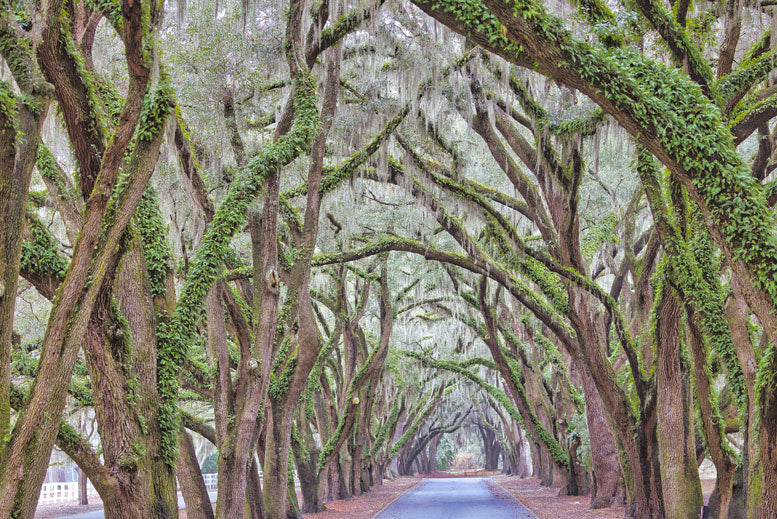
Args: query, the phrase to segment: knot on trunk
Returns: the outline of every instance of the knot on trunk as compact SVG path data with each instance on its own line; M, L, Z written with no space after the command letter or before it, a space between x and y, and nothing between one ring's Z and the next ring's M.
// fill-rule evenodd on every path
M265 281L267 289L272 293L276 295L280 294L280 281L277 273L275 269L269 269L265 277Z

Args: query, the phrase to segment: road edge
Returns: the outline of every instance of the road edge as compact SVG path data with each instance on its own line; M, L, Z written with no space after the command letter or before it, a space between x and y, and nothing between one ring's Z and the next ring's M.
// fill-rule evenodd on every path
M492 477L487 478L491 481L514 498L530 511L534 516L535 519L541 519L528 503L524 502L519 496L514 493L497 481Z
M422 482L424 481L424 478L416 478L419 480L413 484L387 503L372 515L369 519L374 519L383 512L386 508L392 504L406 493L413 489Z

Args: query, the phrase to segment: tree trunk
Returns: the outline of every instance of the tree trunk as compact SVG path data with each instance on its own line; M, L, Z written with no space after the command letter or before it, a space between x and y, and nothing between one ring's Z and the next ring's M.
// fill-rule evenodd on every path
M646 397L640 412L640 421L636 424L630 412L626 396L616 380L610 362L604 357L587 302L588 297L575 290L569 290L570 298L578 311L568 314L574 325L580 331L579 348L569 348L569 352L576 364L585 364L595 384L606 413L609 417L614 435L624 455L621 466L627 494L627 513L638 519L664 519L661 493L660 472L657 451L655 447L655 401L650 397Z
M764 519L777 517L777 391L765 392L762 398L761 420L759 429L760 437L760 463L762 468L761 483L761 491L759 507L759 518Z
M748 397L747 410L747 424L743 437L745 446L742 458L742 465L744 469L744 481L740 482L740 500L731 497L735 503L730 509L729 517L745 517L749 519L757 519L759 512L760 496L757 491L761 483L759 434L755 393L757 368L758 364L748 328L748 310L746 302L741 293L742 289L737 279L732 279L731 284L733 292L733 297L728 298L725 308L725 314L728 321L740 366L741 365ZM746 505L746 510L738 510L737 506L742 499ZM739 516L731 516L738 512Z
M84 506L88 505L88 498L87 487L88 479L84 471L80 469L77 469L78 479L79 501L79 505Z
M265 451L263 491L263 497L266 519L287 519L287 495L290 443L293 409L289 409L291 402L284 398L278 401L271 397L269 399L270 404L267 409Z
M622 479L620 466L618 458L618 447L597 389L589 372L585 365L575 364L576 370L580 377L585 397L586 407L586 419L589 432L593 478L591 496L591 508L595 509L608 507L616 503L619 498L619 490Z
M488 425L478 424L478 429L482 438L485 457L485 470L491 471L497 469L499 456L501 452L501 445L499 444L499 440L495 432L489 427L490 423ZM482 419L487 421L487 416Z
M297 473L300 481L300 485L303 499L302 513L318 513L324 511L323 495L319 479L316 475L316 464L311 467L306 464L297 463ZM295 455L295 460L298 458Z
M236 456L234 449L234 438L230 439L220 445L218 464L218 495L216 513L217 519L242 519L245 515L247 506L246 495L248 476L248 461L243 457ZM240 471L240 464L247 465Z
M351 497L348 472L344 468L348 462L347 458L341 455L338 455L338 461L336 462L337 468L337 499L350 499Z
M518 448L517 457L519 466L517 468L517 475L521 477L529 477L533 474L534 468L532 464L532 450L528 441L526 440L524 431L515 425L516 431L516 435L518 439Z
M50 446L47 456L45 447L30 458L24 458L26 445L14 445L7 440L12 433L10 426L10 374L14 316L20 265L22 239L30 181L40 139L40 129L51 102L36 94L30 97L33 103L41 103L39 115L33 114L19 99L17 108L9 104L3 107L5 116L0 117L0 220L2 224L0 232L0 442L0 472L22 474L27 471L28 481L7 480L0 473L0 482L4 483L3 492L5 499L0 495L0 514L4 511L11 514L14 499L21 498L25 503L23 508L27 518L33 515L50 453ZM23 432L35 431L35 424L24 427L24 420L17 420L15 428ZM45 444L54 438L45 435L40 440ZM16 37L10 37L7 42L12 46ZM3 96L10 95L16 101L14 93L3 92ZM48 428L56 429L55 425L49 423ZM29 70L38 70L33 64ZM59 414L52 420L58 422ZM16 77L17 84L22 78ZM18 52L15 48L9 52ZM30 81L34 78L23 78Z
M39 127L31 117L26 108L16 111L11 107L3 107L11 111L0 116L0 222L3 222L0 231L0 438L4 438L10 433L10 375L14 314L19 274L22 239L30 181L39 138ZM25 132L32 132L28 135L17 136L16 126L10 118L22 115ZM31 153L33 158L25 163L23 153ZM17 161L17 138L20 139L18 150L20 156Z
M326 474L319 474L318 463L320 452L314 441L310 425L307 420L304 407L300 406L297 415L297 423L298 435L293 435L291 444L303 499L302 513L315 513L322 512L324 508L322 486L325 481Z
M429 442L428 451L428 465L426 469L426 473L429 474L436 472L437 468L437 452L442 436L442 434L436 436Z
M693 420L694 416L687 365L683 367L679 330L681 322L681 308L676 296L669 286L665 286L663 296L658 309L658 323L656 334L658 368L657 373L657 430L662 492L666 517L674 519L697 519L703 502L696 460Z
M177 468L177 477L186 507L187 519L214 519L214 514L210 499L196 455L193 442L189 434L182 428L179 434L179 454Z
M262 495L262 490L261 481L259 475L259 465L254 457L252 457L248 473L248 485L246 490L247 500L249 505L250 517L252 519L265 519Z

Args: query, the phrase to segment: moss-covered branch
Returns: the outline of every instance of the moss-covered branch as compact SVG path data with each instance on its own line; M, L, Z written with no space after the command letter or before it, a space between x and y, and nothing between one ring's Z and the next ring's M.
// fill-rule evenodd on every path
M700 85L707 96L715 101L716 93L712 88L713 80L713 70L698 48L692 41L685 29L679 24L668 10L659 2L655 0L637 0L636 4L641 12L661 36L673 54L675 63L686 68L689 76Z
M606 49L580 41L565 27L563 22L535 0L445 0L439 3L415 0L415 4L458 31L462 29L462 22L472 32L483 32L493 26L495 40L506 37L523 45L527 53L539 62L538 70L569 86L578 88L615 117L621 125L654 153L688 189L700 206L712 235L731 263L736 276L747 286L754 287L747 295L748 301L772 340L777 342L777 321L773 314L777 301L777 240L771 230L777 225L774 216L764 202L760 188L750 176L734 145L719 109L707 99L698 85L678 70L666 67L632 49ZM505 55L500 45L489 44L486 37L485 48ZM505 31L485 22L495 18L504 25Z
M386 141L394 132L410 112L415 103L412 98L406 102L393 117L388 120L380 131L368 141L366 145L335 167L324 167L323 176L319 190L322 195L333 191L356 173L359 169ZM458 58L450 65L444 68L438 73L438 77L429 77L419 85L415 98L415 102L421 99L435 83L435 80L447 78L452 72L466 65L476 54L472 49ZM281 194L283 202L308 194L308 184L304 183Z
M441 386L439 390L431 392L423 401L425 406L422 411L417 414L411 423L404 431L402 435L391 448L389 456L389 460L394 458L403 447L411 440L418 430L439 405L443 396L454 386Z
M245 223L248 206L258 194L270 172L282 167L309 149L318 125L318 115L315 92L315 80L309 75L301 75L295 82L294 98L296 117L290 132L278 139L250 161L239 177L231 186L193 258L188 275L169 323L161 323L158 332L158 390L162 401L160 413L160 426L164 434L163 443L163 454L167 463L174 465L177 451L178 420L177 415L178 372L190 344L195 342L196 326L206 294L218 277L232 237Z

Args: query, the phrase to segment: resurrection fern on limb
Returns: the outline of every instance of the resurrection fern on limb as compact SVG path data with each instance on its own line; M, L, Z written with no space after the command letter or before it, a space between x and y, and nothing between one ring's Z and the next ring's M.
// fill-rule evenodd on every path
M646 192L656 226L662 239L666 253L672 260L671 269L672 279L676 282L684 297L684 301L693 309L692 317L698 320L700 328L711 349L720 357L727 369L727 378L740 411L747 408L747 395L743 373L735 352L735 348L728 323L725 318L722 292L709 286L695 255L683 238L680 230L664 205L658 180L658 172L652 155L643 147L638 147L638 171ZM709 245L701 242L700 230L697 230L695 242L697 252L700 256L710 254Z
M689 192L699 204L714 238L730 260L737 276L756 289L748 294L749 302L773 340L777 340L777 322L773 313L777 300L777 239L771 231L775 226L775 218L763 200L761 188L748 173L733 144L731 135L723 121L719 108L704 95L699 86L680 71L653 61L633 49L606 49L577 40L558 18L548 13L544 7L534 0L511 0L507 3L495 0L444 0L432 2L415 0L416 5L455 30L484 41L484 46L516 64L525 64L524 59L506 51L503 42L507 39L523 46L523 51L537 60L539 71L585 93L619 121L621 125L665 163L674 175L689 187Z
M259 193L268 174L272 171L284 166L309 149L318 125L318 112L316 104L315 80L310 74L301 74L295 81L294 104L296 115L291 131L278 139L254 158L231 186L224 200L217 211L190 265L190 269L173 314L168 323L160 323L158 334L158 388L161 400L160 423L163 433L163 453L167 464L174 465L177 452L178 416L177 410L178 374L190 344L194 343L197 322L207 292L219 276L229 243L232 237L245 222L248 206Z

